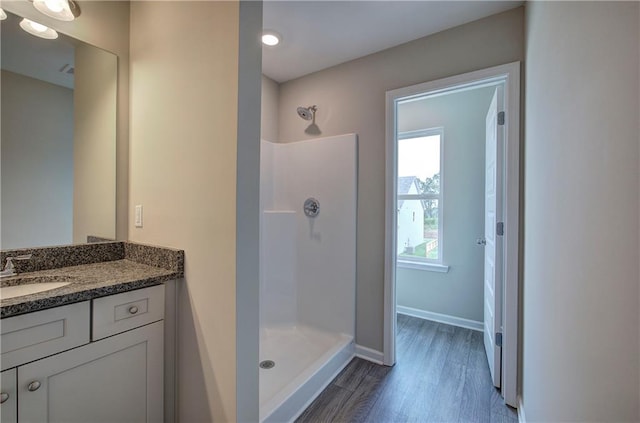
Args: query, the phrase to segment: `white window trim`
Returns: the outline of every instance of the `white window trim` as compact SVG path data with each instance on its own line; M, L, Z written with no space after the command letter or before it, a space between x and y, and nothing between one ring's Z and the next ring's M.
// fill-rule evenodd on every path
M430 271L444 273L448 273L450 266L431 262L425 262L407 259L398 259L397 263L397 267L401 268L418 270L425 271Z
M411 131L398 132L395 139L396 149L396 162L397 160L397 145L399 140L419 138L438 135L440 144L439 149L440 154L439 161L439 168L440 186L438 194L411 194L397 195L397 185L395 191L396 193L396 200L413 200L433 199L438 200L438 258L434 259L415 257L397 257L397 264L402 267L422 270L427 271L448 272L449 266L444 265L444 236L443 232L444 212L444 127L429 128ZM395 176L397 184L397 162ZM397 212L395 218L397 226Z

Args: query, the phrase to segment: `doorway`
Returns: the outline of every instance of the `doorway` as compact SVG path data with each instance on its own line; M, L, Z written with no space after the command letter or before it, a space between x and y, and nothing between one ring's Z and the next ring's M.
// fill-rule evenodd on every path
M483 298L480 319L462 319L459 325L483 331L485 350L494 385L500 388L506 403L515 407L517 403L518 285L519 219L519 66L518 62L387 92L385 291L384 364L393 365L396 360L395 350L398 276L408 267L414 273L421 270L442 279L454 274L460 275L467 259L451 258L464 248L447 248L452 242L451 234L458 230L485 253L474 253L482 281L479 293ZM451 126L425 119L424 105L436 103L444 98L471 92L482 93L486 97L482 126L482 163L479 199L465 207L481 212L480 232L472 233L463 230L452 212L462 208L449 188L461 184L456 180L461 172L446 155L454 150L456 134ZM452 113L462 115L462 105ZM466 98L461 104L468 106L471 101ZM481 154L471 152L461 158ZM465 326L464 321L472 322L473 326Z

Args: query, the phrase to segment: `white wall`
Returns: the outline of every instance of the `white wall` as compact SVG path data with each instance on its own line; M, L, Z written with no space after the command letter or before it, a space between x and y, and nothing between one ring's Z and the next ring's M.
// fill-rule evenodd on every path
M640 90L639 79L639 4L635 2L531 2L526 5L526 112L524 216L524 299L522 393L527 421L640 421L639 278L638 207Z
M297 325L298 315L298 293L297 284L299 275L297 271L297 237L296 212L283 210L267 210L263 212L261 223L260 280L260 319L261 337L267 336L266 329L277 327L291 327Z
M72 240L73 198L73 130L74 126L73 111L73 91L67 88L3 70L1 74L2 80L1 111L1 217L2 221L0 245L2 249L69 244Z
M264 204L269 206L263 216L263 252L262 256L263 290L261 306L264 311L262 324L304 324L328 331L353 335L355 330L356 230L356 197L357 139L354 134L285 144L274 144L262 141L262 179L261 192ZM303 212L304 201L310 197L316 198L320 204L320 212L316 218L308 218Z
M255 322L251 320L252 310L242 309L249 325L255 325L255 347L249 347L255 354L255 363L238 363L236 304L238 286L236 280L237 165L238 161L239 47L240 4L236 2L131 2L131 147L130 204L144 206L144 228L129 227L130 240L179 248L185 250L185 279L178 286L179 306L178 327L178 403L179 421L190 422L218 421L225 422L235 421L237 414L237 366L255 369L255 418L258 414L257 368L258 336L257 292L257 271L255 282L256 293ZM254 237L258 229L257 205L242 211L249 215L255 210L256 221ZM253 101L259 107L259 79ZM258 152L259 126L255 136L255 151ZM248 192L257 199L258 191L249 186ZM249 126L260 123L258 118L244 123ZM256 165L256 189L258 177Z
M301 105L317 104L316 122L322 137L357 132L359 140L357 247L357 344L381 351L383 342L384 246L385 127L385 91L523 59L523 8L518 8L454 28L290 81L280 85L279 115L279 142L289 142L318 136L304 133L309 123L297 117L296 108Z
M116 127L117 93L117 57L104 51L85 44L80 44L75 47L74 99L74 130L73 135L74 151L73 212L73 243L85 243L89 235L110 239L116 239Z
M398 108L398 132L443 127L443 151L444 163L441 171L443 191L443 264L450 266L449 273L443 273L406 268L399 265L396 272L397 286L397 305L477 321L483 321L483 269L484 249L476 244L476 239L484 235L485 118L495 87L489 87L401 104Z

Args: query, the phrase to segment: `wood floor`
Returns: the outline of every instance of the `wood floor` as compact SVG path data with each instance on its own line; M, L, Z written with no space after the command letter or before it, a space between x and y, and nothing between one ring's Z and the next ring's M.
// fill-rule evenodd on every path
M380 366L358 358L354 359L304 412L295 422L366 422L377 423L410 422L420 423L433 422L495 422L514 423L518 421L516 412L505 405L499 393L492 385L483 346L482 333L398 314L397 349L397 364L393 367Z

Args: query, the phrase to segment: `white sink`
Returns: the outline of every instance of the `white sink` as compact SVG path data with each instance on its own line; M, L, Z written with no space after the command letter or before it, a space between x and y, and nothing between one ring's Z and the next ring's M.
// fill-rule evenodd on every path
M55 289L68 285L72 282L43 282L39 283L34 283L11 286L5 286L0 288L0 299L7 299L21 296L28 295Z

